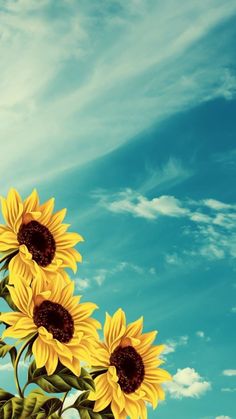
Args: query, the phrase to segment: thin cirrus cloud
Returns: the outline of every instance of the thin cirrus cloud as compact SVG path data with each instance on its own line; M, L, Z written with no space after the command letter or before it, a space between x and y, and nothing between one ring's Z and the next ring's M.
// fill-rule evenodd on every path
M122 144L144 129L177 111L189 108L220 96L228 100L233 99L236 83L235 77L228 65L231 52L230 42L226 42L227 54L218 54L218 47L211 48L215 29L236 14L235 1L211 0L195 2L182 1L177 11L171 0L164 3L140 2L140 7L134 7L134 2L121 2L114 16L110 2L103 1L103 14L99 12L96 4L65 2L61 11L57 10L53 16L52 8L57 6L49 0L40 2L25 0L12 1L0 2L1 47L0 84L1 94L0 105L1 113L0 118L1 156L7 155L9 159L2 159L1 167L5 174L5 188L13 182L30 185L61 170L97 158ZM233 37L228 28L225 37ZM14 165L14 174L8 170ZM25 178L31 169L32 176ZM214 57L219 61L216 68Z
M188 398L198 398L202 396L211 389L211 383L203 379L195 369L187 367L183 369L178 369L176 374L173 377L173 381L167 383L165 386L171 398L177 399Z

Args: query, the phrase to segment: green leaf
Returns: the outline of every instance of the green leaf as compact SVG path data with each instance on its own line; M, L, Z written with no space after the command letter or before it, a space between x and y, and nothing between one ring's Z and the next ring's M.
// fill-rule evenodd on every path
M42 405L47 399L47 397L41 389L35 389L37 390L33 390L24 400L24 403L22 415L22 419L24 418L31 417L35 417L39 411L39 410Z
M12 364L14 365L14 364L17 354L16 348L12 345L9 345L4 342L5 341L0 340L0 358L3 358L9 353L11 357Z
M54 413L58 411L62 406L62 401L59 399L55 397L56 398L50 398L41 406L40 410L43 414L44 412L45 417L49 417Z
M5 391L4 389L0 388L0 410L4 404L13 397L14 397L14 395Z
M22 412L23 404L23 399L14 396L13 394L6 392L2 389L0 389L0 418L3 419L13 419L20 418Z
M43 418L53 418L53 414L62 407L62 401L57 398L51 398L46 395L41 389L37 389L32 391L24 400L24 405L21 417L21 419L28 418L36 419ZM56 415L55 418L56 419Z
M10 308L14 311L19 311L18 309L13 302L10 295L8 288L6 287L8 284L8 277L6 277L0 281L0 298L3 298L8 304Z
M93 410L94 406L94 402L87 399L89 395L90 391L86 391L79 395L77 399L75 401L72 407L76 409L79 412L81 419L103 419L114 418L114 417L110 409L111 408L108 408L100 412L94 412Z
M48 376L45 368L36 369L36 365L34 360L29 367L28 376L28 383L35 383L48 393L68 392L71 388L75 388L82 391L87 389L92 390L94 389L94 383L91 377L87 371L82 368L80 377L75 376L70 370L59 363L59 364L54 374Z

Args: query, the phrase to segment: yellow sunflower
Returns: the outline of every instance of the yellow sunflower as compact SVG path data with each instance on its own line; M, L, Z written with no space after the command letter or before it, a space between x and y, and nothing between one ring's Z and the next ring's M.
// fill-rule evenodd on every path
M97 328L100 328L100 323L96 320L90 317L97 306L91 302L79 303L81 297L77 296L73 296L74 284L72 281L66 285L59 281L54 281L54 286L51 282L46 288L42 286L42 281L35 279L30 287L21 277L21 280L16 282L15 286L8 286L11 297L19 312L4 313L0 315L0 320L11 326L3 332L3 337L8 337L24 339L28 338L31 334L36 333L37 335L32 348L33 354L38 368L45 366L48 375L52 375L58 365L58 360L78 376L80 375L80 361L91 362L91 353L94 349L94 342L98 339Z
M2 211L6 225L0 225L0 252L9 256L10 260L9 267L10 283L14 283L19 276L23 277L29 282L38 273L47 280L57 271L63 276L63 268L70 267L75 273L77 268L77 262L81 262L82 258L80 254L74 247L79 241L83 241L83 239L79 234L66 231L70 224L62 224L62 222L66 214L66 209L53 213L54 203L54 198L49 199L48 201L40 205L37 192L35 189L23 202L18 192L11 188L6 199L1 197Z
M143 322L143 317L127 326L125 314L120 308L112 317L107 313L104 328L104 342L99 342L97 350L93 354L92 362L94 366L103 368L108 370L95 377L95 383L96 391L90 393L89 399L95 401L94 411L98 412L104 409L111 403L111 408L115 419L124 419L128 416L132 419L147 419L147 412L145 401L150 402L154 409L157 405L159 400L163 400L165 395L160 383L171 379L170 373L157 367L164 362L158 358L165 345L156 346L152 345L157 332L153 332L142 334Z

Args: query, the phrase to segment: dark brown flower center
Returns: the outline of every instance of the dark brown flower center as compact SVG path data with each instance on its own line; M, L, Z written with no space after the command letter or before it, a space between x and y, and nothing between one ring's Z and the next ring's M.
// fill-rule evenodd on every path
M112 354L110 358L110 364L116 367L116 370L118 378L118 382L123 392L128 394L136 391L140 386L144 378L144 372L145 374L144 365L142 359L138 352L131 346L124 347L118 346Z
M52 261L54 257L56 249L56 244L53 236L46 226L41 224L35 220L33 220L26 224L22 224L19 230L17 237L19 244L25 244L28 250L32 255L32 259L37 262L38 265L45 267L49 265Z
M74 332L74 322L69 312L63 307L60 304L45 300L40 305L35 307L33 315L33 320L37 327L42 326L46 328L48 332L52 333L53 337L54 338L63 343L68 343L73 336Z

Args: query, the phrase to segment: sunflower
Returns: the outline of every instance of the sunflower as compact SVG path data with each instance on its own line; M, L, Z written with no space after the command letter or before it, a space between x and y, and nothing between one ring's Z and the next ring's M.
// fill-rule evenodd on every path
M104 342L98 342L98 347L93 355L92 364L97 368L106 370L95 378L95 385L96 391L89 394L89 400L95 400L94 411L98 412L104 409L110 404L115 419L124 419L128 416L132 419L147 419L147 412L145 401L150 402L154 409L157 405L159 400L163 400L165 395L160 383L171 379L170 373L157 367L164 361L158 359L158 355L163 351L164 345L156 346L152 345L157 332L153 332L142 334L143 322L143 317L127 326L125 314L120 308L112 317L107 313L104 328Z
M77 262L81 262L82 258L80 254L74 247L79 241L83 241L83 239L79 234L66 231L70 224L61 224L66 214L66 209L53 213L54 203L54 198L49 199L48 201L40 205L37 192L35 189L23 202L18 192L11 188L6 199L1 196L2 212L7 225L0 225L0 252L9 257L9 269L10 283L14 283L19 276L24 277L29 283L34 276L40 273L41 277L47 280L56 272L60 273L63 278L63 268L70 267L75 273L77 268Z
M54 286L50 282L46 288L42 286L42 281L34 280L30 286L22 277L21 280L16 282L14 287L8 286L11 297L19 312L4 313L0 315L0 320L9 325L3 333L3 337L9 337L23 339L28 339L33 333L37 336L32 347L32 351L35 358L37 368L46 367L47 373L49 375L53 374L58 364L58 360L65 366L78 376L80 375L80 360L90 363L91 359L90 355L94 348L94 342L98 339L97 328L100 328L100 323L96 320L90 317L97 305L89 302L79 304L80 296L73 296L74 284L72 281L66 285L59 281L54 281Z

